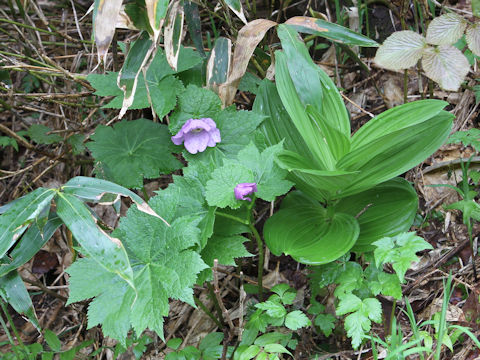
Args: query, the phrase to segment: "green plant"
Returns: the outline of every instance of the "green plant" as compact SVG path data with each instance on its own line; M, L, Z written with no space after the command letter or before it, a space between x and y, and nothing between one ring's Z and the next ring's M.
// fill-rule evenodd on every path
M469 61L463 53L453 45L466 33L466 43L474 55L480 56L479 27L477 23L471 23L461 16L454 13L446 13L432 20L427 29L426 38L411 30L398 31L389 36L379 48L375 58L375 62L385 68L392 70L408 69L416 64L421 58L422 66L426 76L438 83L444 90L457 91L470 69Z
M288 254L300 262L310 264L321 264L333 261L352 249L356 251L373 250L373 242L385 236L391 236L408 230L414 218L417 208L417 196L410 184L403 179L395 178L433 153L446 139L452 125L452 115L442 110L446 103L435 100L417 101L388 110L371 120L351 137L348 115L338 90L328 77L311 59L302 41L298 39L297 33L286 25L279 25L278 32L284 50L276 52L276 86L269 81L263 80L253 108L269 117L261 126L269 145L284 141L284 150L277 157L278 164L289 171L289 177L301 192L292 192L283 201L280 209L265 223L264 234L266 243L275 255Z

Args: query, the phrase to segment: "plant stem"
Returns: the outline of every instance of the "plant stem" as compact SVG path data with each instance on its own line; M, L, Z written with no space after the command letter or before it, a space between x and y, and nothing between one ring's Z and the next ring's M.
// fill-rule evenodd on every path
M7 320L10 324L10 326L16 337L19 343L19 345L23 348L21 349L25 349L25 346L16 328L5 304L3 300L0 300L0 305L2 308L3 312L5 315L7 319Z
M217 211L216 210L215 214L220 216L226 218L236 221L245 225L249 225L249 221L242 219L239 217L225 213Z
M257 230L254 225L250 222L249 227L253 234L255 238L257 243L259 260L258 261L258 291L259 301L263 303L263 275L264 255L263 242Z
M194 296L194 300L196 305L202 309L216 324L220 329L223 329L224 326L221 323L213 314L203 303L198 297Z

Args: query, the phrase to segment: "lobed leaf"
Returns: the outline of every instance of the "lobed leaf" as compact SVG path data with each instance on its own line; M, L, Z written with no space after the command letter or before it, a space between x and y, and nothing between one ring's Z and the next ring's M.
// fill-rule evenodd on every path
M396 32L395 32L387 38L377 51L374 61L380 66L390 70L397 70L406 69L416 65L422 56L427 46L425 38L417 33L409 30L405 30Z
M95 134L90 138L94 141L86 143L95 159L108 167L107 177L124 186L138 188L143 187L143 178L156 178L162 173L169 173L181 167L181 163L171 154L175 149L166 126L146 119L138 119L131 121L123 121L111 127L101 125L96 128Z
M470 70L470 66L468 60L462 52L452 45L442 45L436 48L429 48L426 50L422 59L422 66L425 72L426 76L438 83L444 90L453 91L457 91L466 76Z
M465 30L467 26L466 20L461 16L455 13L451 12L442 15L434 18L430 23L427 29L426 39L428 43L436 45L451 45L455 43L462 37Z
M466 31L466 39L468 46L468 47L476 56L480 56L480 28L477 23L469 26L468 27Z

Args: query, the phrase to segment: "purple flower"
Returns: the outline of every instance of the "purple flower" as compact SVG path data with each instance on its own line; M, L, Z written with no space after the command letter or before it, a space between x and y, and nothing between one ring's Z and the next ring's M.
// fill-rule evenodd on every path
M221 141L220 132L218 128L217 130L216 123L210 118L204 118L200 119L190 119L183 125L181 129L176 135L171 137L171 139L174 144L179 145L183 142L186 149L189 153L194 154L205 151L206 147L213 147Z
M252 201L252 199L245 196L257 191L257 184L255 183L241 183L236 186L234 190L235 198L239 200L245 200Z

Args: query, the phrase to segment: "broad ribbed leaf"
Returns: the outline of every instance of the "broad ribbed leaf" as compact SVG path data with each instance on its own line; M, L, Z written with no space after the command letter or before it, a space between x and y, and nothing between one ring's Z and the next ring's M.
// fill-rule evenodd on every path
M86 253L94 259L97 263L108 271L117 274L126 281L133 287L133 275L129 260L122 243L104 232L97 226L92 215L84 203L72 195L68 194L59 193L55 200L57 207L57 213ZM154 218L158 221L161 220Z
M289 26L279 25L278 32L287 60L288 69L298 95L305 108L309 105L313 107L317 112L323 116L321 120L327 126L340 132L346 137L350 137L350 123L347 111L340 94L335 85L324 71L313 62L304 43L299 37L298 33ZM324 130L322 124L317 123L317 126Z
M440 112L448 103L444 101L431 99L433 100L421 100L401 105L383 112L369 121L364 125L353 135L351 143L352 151L359 148L380 137L401 129L417 124L419 124L431 118Z
M260 128L265 136L266 141L269 146L277 144L283 140L285 149L291 151L295 152L309 158L312 162L316 162L311 155L310 150L294 125L281 101L275 84L270 81L265 79L261 84L252 109L257 113L266 115L267 119L262 124Z
M280 51L275 51L276 63L276 79L278 92L286 109L297 129L310 149L312 153L322 165L322 169L333 170L335 167L335 161L333 156L329 149L324 137L319 128L310 118L307 114L305 108L300 99L297 93L293 82L290 76L288 68L286 55Z
M322 85L320 79L318 67L312 60L306 47L296 31L285 25L278 25L277 32L282 44L286 59L288 70L296 91L300 100L304 106L310 105L318 111L321 111L323 98L322 89Z
M406 69L415 65L422 56L427 45L425 38L417 33L409 30L395 32L389 36L377 51L374 61L379 65L390 70L397 70Z
M322 199L333 197L336 192L346 187L358 177L358 171L330 170L320 170L313 167L308 161L300 155L289 151L284 151L279 154L277 160L279 165L289 171L293 172L296 180L297 176L305 182L307 188L300 183L296 182L296 187L307 193L309 188L314 188L323 191L327 194Z
M468 60L462 52L452 45L442 45L435 48L430 48L426 50L422 60L422 66L425 72L426 76L438 83L444 90L453 91L457 91L467 74L470 70L470 66Z
M306 203L301 206L296 206L289 208L283 208L267 220L264 229L265 241L272 253L278 256L283 253L292 256L296 261L307 264L314 265L324 264L335 260L350 250L359 236L359 225L357 220L351 215L340 213L336 213L329 218L325 209L319 204Z
M302 16L297 16L287 20L286 24L293 27L300 32L317 35L342 44L354 46L377 47L378 43L369 38L340 25L320 19Z
M453 115L442 110L439 114L424 122L392 132L366 144L352 151L339 161L338 168L347 171L360 171L354 183L338 196L343 197L357 193L399 175L415 166L424 160L442 145L448 136L452 125Z
M428 43L436 45L451 45L455 43L462 37L464 32L467 25L466 21L463 17L452 12L437 17L432 20L429 25L427 31L426 39Z
M473 24L468 27L466 33L466 40L469 48L475 55L480 56L480 26L477 24Z
M38 322L32 302L27 290L22 280L17 271L13 271L0 277L0 294L4 301L11 305L17 313L25 315L39 331L40 330L40 326Z
M368 190L352 196L341 199L335 206L335 211L349 214L357 218L360 226L360 234L353 248L354 251L367 251L375 249L371 244L383 237L390 236L409 230L418 208L418 198L414 189L407 181L402 178L395 178L384 183L378 185Z
M45 210L49 206L51 201L55 194L55 190L53 189L38 188L32 192L16 200L0 218L0 258L3 257L24 232L27 228L29 222L31 222Z
M32 224L22 237L21 240L9 254L8 259L5 256L0 267L0 277L21 266L30 260L45 244L52 236L55 231L59 228L62 222L55 214L51 213L48 220L43 227L38 223Z
M340 159L344 155L350 151L350 134L346 135L341 132L336 128L332 127L326 117L315 108L312 106L308 105L306 109L307 113L314 122L318 125L325 137L325 140L330 150L334 156L336 160ZM331 118L335 118L332 115Z

